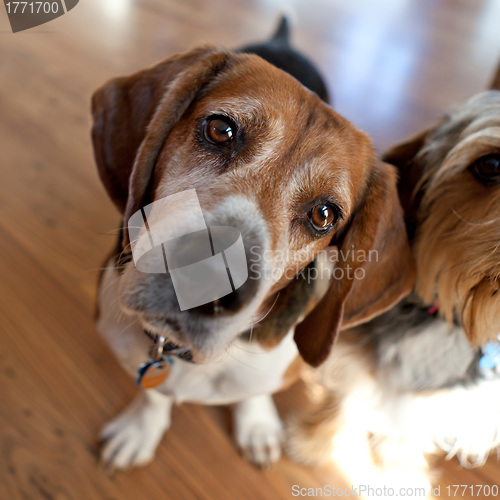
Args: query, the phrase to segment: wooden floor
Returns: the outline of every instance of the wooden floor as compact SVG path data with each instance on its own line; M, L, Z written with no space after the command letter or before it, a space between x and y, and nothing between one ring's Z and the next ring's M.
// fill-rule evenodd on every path
M292 484L308 487L342 484L333 469L307 469L284 459L271 471L259 472L240 459L231 441L226 410L188 405L175 409L172 427L160 447L156 461L145 469L109 477L96 461L96 435L100 427L134 396L134 384L121 370L96 333L92 319L98 266L111 246L119 217L100 186L94 166L89 136L89 100L92 90L111 76L130 72L205 40L231 47L266 37L273 29L281 0L82 0L74 10L49 24L23 33L12 35L2 6L0 17L0 500L79 499L291 499ZM327 78L337 110L372 135L379 150L413 132L486 85L500 56L500 0L290 0L298 19L293 41L315 60ZM483 469L463 471L456 461L441 462L443 473L438 484L494 484L500 481L500 463L492 457ZM284 415L303 397L300 385L277 398Z

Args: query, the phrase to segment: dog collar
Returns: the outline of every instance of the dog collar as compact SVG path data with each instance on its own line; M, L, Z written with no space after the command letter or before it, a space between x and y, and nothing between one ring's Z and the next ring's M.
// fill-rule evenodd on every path
M433 316L437 315L439 308L439 304L437 303L433 303L432 305L427 308L427 313L432 316Z
M439 314L439 303L435 302L429 306L425 306L426 313L430 316L437 317ZM453 318L453 323L457 326L461 326L461 323L459 319L455 314Z

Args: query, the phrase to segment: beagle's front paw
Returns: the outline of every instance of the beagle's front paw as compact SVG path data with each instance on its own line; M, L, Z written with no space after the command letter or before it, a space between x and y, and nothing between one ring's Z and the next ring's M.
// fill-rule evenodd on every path
M283 430L284 429L271 395L261 395L252 397L236 405L233 412L234 420L235 438L240 451L247 460L256 465L263 468L268 468L272 464L278 461L281 455L281 450Z
M134 399L117 417L106 424L100 434L103 445L101 453L101 461L108 470L123 470L131 467L147 465L153 458L157 447L166 429L170 426L172 401L169 397L152 390L147 390L139 393Z

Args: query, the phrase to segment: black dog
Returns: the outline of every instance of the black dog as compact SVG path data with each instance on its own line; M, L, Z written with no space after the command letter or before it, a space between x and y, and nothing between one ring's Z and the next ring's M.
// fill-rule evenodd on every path
M303 85L317 94L323 101L331 103L326 86L322 77L318 70L306 57L291 46L290 41L290 23L286 15L283 15L273 36L266 43L251 44L238 49L239 52L254 53L280 69L288 73L299 81Z

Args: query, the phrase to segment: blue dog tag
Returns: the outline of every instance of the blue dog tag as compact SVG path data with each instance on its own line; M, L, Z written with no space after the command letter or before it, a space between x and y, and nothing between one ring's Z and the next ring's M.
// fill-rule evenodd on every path
M494 343L488 342L483 350L483 354L479 362L481 369L487 371L496 369L499 364L500 366L500 342Z

